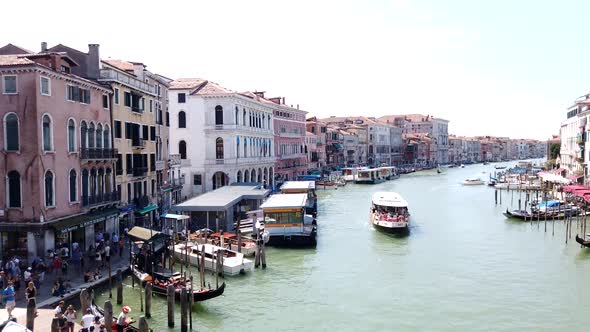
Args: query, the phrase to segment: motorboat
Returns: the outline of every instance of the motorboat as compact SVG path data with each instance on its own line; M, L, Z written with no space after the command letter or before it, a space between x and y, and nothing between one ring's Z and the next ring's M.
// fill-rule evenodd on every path
M364 168L360 170L359 170L357 174L356 184L375 184L383 182L385 178L381 176L381 173L379 168Z
M465 168L465 165L463 164L460 165L461 168Z
M484 181L479 178L468 178L461 183L464 185L483 185L484 183Z
M307 200L308 198L307 194L301 193L299 194L278 194L270 196L260 207L263 211L263 220L265 231L267 231L269 236L268 245L297 247L314 246L317 244L316 236L317 234L317 221L313 216L306 213Z
M372 197L372 203L369 216L372 225L377 229L387 232L407 232L409 229L409 218L408 205L407 201L398 194L394 192L375 192Z
M496 164L495 169L502 170L500 169L505 169L506 167L507 166L497 165Z
M188 258L188 262L192 265L199 266L202 258L201 256L204 255L204 266L206 270L215 272L216 270L217 257L221 257L222 268L225 275L238 275L252 270L254 266L253 261L244 257L244 254L218 246L206 243L204 244L197 244L190 242L179 243L174 246L174 255L178 260L183 261Z

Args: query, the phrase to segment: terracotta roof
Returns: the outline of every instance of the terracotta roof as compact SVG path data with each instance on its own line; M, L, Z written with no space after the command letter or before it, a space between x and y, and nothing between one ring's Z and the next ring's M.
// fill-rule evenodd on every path
M0 55L0 66L12 66L23 65L32 64L35 62L27 58L20 55Z
M170 83L170 90L194 90L190 92L193 95L205 95L222 94L226 94L235 93L235 92L225 88L216 83L204 79L196 78L180 78L175 80Z
M121 60L114 60L108 59L110 60L102 60L102 62L106 63L120 70L125 71L133 71L134 67L132 63L127 61Z
M280 105L273 102L250 91L245 91L247 92L240 92L239 94L257 101L264 103L275 105Z
M34 52L10 43L9 43L4 46L0 48L0 54L8 55L11 54L30 54L34 53Z

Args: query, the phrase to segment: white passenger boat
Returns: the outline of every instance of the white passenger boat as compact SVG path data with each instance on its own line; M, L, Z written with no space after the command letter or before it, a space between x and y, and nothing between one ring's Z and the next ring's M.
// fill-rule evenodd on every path
M348 167L346 168L342 168L343 177L346 182L355 182L357 178L358 170L361 168L352 167Z
M483 185L484 183L484 181L479 178L469 178L463 181L463 185Z
M270 196L260 207L263 211L264 217L264 226L269 235L269 245L286 246L316 246L317 223L314 217L305 213L307 202L307 194L301 194L279 194Z
M360 170L359 170L357 174L356 184L375 184L383 182L386 179L382 177L379 169L377 168L364 168Z
M254 256L256 249L255 241L242 236L238 242L238 236L236 233L226 232L222 233L218 232L212 232L206 229L203 229L189 235L189 241L200 244L211 244L217 246L223 247L230 250L237 251L239 242L241 242L241 249L238 251L246 256Z
M372 203L370 213L370 221L374 227L380 230L388 232L406 232L409 228L409 220L408 203L398 194L394 192L376 192L372 197Z
M244 257L244 255L235 251L209 244L195 244L191 242L185 243L180 243L174 246L174 256L181 261L184 261L185 257L188 257L189 263L192 265L196 266L200 264L203 246L204 246L205 269L212 271L215 271L215 259L216 253L220 252L223 253L223 273L227 275L235 275L247 272L252 270L254 266L253 261Z
M287 181L282 185L280 189L282 194L302 194L302 193L307 195L306 208L306 213L315 216L317 213L317 204L316 183L313 181Z

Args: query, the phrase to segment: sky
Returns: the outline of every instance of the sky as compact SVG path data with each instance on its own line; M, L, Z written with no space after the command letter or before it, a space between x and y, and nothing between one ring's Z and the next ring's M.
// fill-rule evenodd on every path
M54 1L50 3L33 0L4 3L2 21L5 28L0 35L0 44L12 43L39 52L42 40L52 46L61 43L86 52L88 43L100 43L100 57L142 62L152 71L171 78L190 77L204 78L236 91L265 91L268 97L281 96L286 98L286 103L306 110L309 116L321 117L355 115L373 116L419 113L449 120L449 133L460 135L487 135L544 139L559 132L560 122L565 119L566 109L576 98L590 92L589 70L586 59L590 53L590 42L586 41L590 3L586 1L430 0L337 1L309 0L285 1L276 0L204 1Z

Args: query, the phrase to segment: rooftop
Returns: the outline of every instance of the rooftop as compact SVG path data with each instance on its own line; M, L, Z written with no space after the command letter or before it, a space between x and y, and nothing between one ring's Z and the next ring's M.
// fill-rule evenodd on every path
M279 194L270 196L260 207L262 209L291 208L297 208L304 207L307 201L307 194L301 193L303 194Z
M258 185L233 185L229 186L225 186L190 199L177 205L173 206L171 210L176 211L225 211L244 199L264 199L270 192L270 190L264 189Z
M299 189L315 189L315 182L313 181L287 181L282 185L280 189L282 190Z

